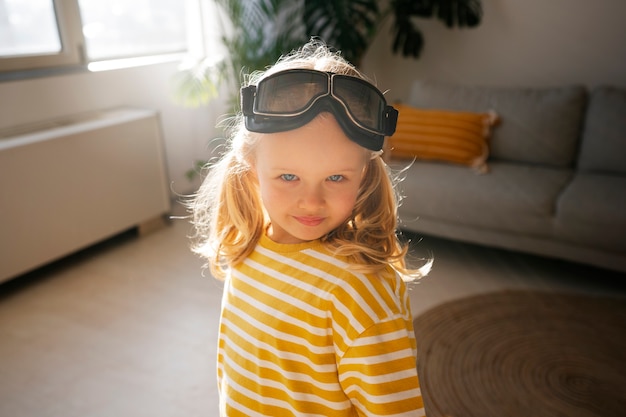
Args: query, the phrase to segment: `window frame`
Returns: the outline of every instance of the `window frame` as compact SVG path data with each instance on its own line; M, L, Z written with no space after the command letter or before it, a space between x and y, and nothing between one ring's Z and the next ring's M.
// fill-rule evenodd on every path
M53 4L61 46L61 51L54 53L46 53L18 56L0 56L0 82L41 77L63 73L79 71L98 71L123 68L153 64L172 61L180 61L191 55L195 55L204 50L204 28L202 16L204 0L183 0L187 6L187 19L192 19L186 24L188 28L187 50L178 52L165 51L148 55L137 55L129 57L117 58L113 57L100 60L90 60L87 53L79 0L51 0Z
M54 53L49 53L34 55L0 57L0 73L16 72L34 70L42 70L62 67L79 66L83 66L87 65L84 50L84 40L82 32L80 13L77 0L52 0L56 18L61 45L61 51Z

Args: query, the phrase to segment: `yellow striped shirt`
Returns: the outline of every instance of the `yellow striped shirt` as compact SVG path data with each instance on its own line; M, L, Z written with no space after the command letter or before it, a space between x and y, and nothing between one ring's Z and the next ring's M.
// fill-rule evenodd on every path
M276 243L264 236L252 254L232 271L225 285L219 336L218 371L221 416L425 416L416 368L416 347L408 296L404 282L390 269L384 278L349 271L345 261L330 254L319 241L288 245Z

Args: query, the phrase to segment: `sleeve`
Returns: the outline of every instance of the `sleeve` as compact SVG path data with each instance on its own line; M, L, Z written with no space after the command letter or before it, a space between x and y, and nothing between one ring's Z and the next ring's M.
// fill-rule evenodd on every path
M360 416L425 416L424 408L418 378L416 362L416 346L412 323L403 316L398 315L373 325L363 331L341 358L338 368L340 382L344 391L354 405Z

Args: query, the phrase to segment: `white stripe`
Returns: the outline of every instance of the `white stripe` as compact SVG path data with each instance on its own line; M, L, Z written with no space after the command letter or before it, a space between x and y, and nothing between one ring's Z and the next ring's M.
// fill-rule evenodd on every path
M392 393L380 395L373 395L364 390L361 386L356 385L352 385L346 389L346 394L350 395L351 393L356 392L360 393L366 399L368 403L375 404L381 404L392 403L414 398L421 398L421 390L418 388L402 391L397 391Z
M255 386L268 387L275 388L294 400L298 402L311 402L321 404L331 409L340 410L349 407L350 403L348 399L338 403L330 401L315 394L304 392L298 392L294 391L284 384L274 379L262 378L258 375L245 369L237 364L232 358L227 357L225 362L238 374L250 380L254 381ZM326 392L342 392L341 388L339 384L321 384L314 380L311 382L315 387L323 390L319 385L330 385ZM229 379L229 384L232 384L232 379ZM283 376L286 374L281 372ZM296 380L300 384L300 380Z
M257 247L258 252L269 257L275 261L308 273L327 282L329 282L343 289L349 294L351 298L357 300L358 304L364 309L371 320L377 320L378 318L374 311L370 307L363 299L357 291L345 281L320 269L315 268L310 265L299 262L268 250L262 247ZM341 313L348 317L352 316L352 312L333 295L331 299ZM302 252L321 260L325 259L323 254L314 250L306 250ZM332 264L346 270L347 264L337 261ZM361 281L366 282L368 278L360 276L351 272L352 275L356 277ZM354 326L358 333L361 333L364 329L359 322L359 326ZM268 274L277 274L277 272L269 268L265 267L265 271L272 271ZM375 293L371 288L370 286L370 292ZM316 294L320 292L311 291ZM302 282L302 286L306 285ZM335 258L328 258L333 260Z
M362 297L360 293L351 285L348 282L311 265L299 262L259 246L256 251L280 263L287 265L308 273L338 286L346 291L352 299L358 300L358 304L364 309L370 320L377 321L379 317ZM384 311L386 315L391 315L397 312L391 311L389 307L377 290L373 288L371 281L364 274L349 270L348 264L332 256L314 249L305 249L302 253L334 266L348 272L366 286L369 293L375 298L377 303ZM392 288L387 280L380 280L390 299L398 299L398 294ZM365 329L356 328L360 334ZM310 291L318 295L319 291ZM398 278L396 274L396 281L399 284ZM335 298L334 302L339 302ZM403 306L399 306L404 311Z
M303 252L324 262L329 263L343 269L348 269L350 265L332 256L312 249L308 249ZM399 292L402 281L398 274L394 272L394 278L393 282L396 284L396 288L393 288L388 280L382 279L380 281L383 285L387 293L391 299L399 299ZM362 282L366 284L373 295L378 295L378 292L373 289L370 284L371 281L363 274L355 271L350 271L354 276L359 278ZM387 306L386 302L381 298L378 298L379 305L383 306Z
M294 335L277 330L258 320L253 316L247 313L243 310L232 305L226 306L226 311L231 312L242 320L246 321L258 329L262 334L269 335L276 339L299 345L308 351L318 355L333 353L335 353L331 346L317 346L310 343L307 339L300 336ZM245 338L249 338L251 335L241 329L241 333L239 335Z
M404 339L410 337L409 332L405 329L401 329L396 331L388 333L380 334L374 336L362 337L358 338L352 346L353 347L361 347L371 345L377 345L383 343L390 342L395 340Z
M370 320L378 321L378 316L355 289L344 280L310 265L299 262L262 247L258 246L256 250L261 254L279 263L293 267L306 272L323 280L332 283L345 290L351 298L357 300L359 306L363 308ZM282 278L302 289L318 296L322 295L317 288L280 273L268 267L254 262L256 268L270 275ZM386 303L372 286L371 282L365 275L351 271L349 272L366 286L377 302L389 316L396 313L391 311ZM313 249L307 249L302 252L307 255L345 270L349 265L342 261ZM333 295L331 300L339 312L348 318L354 314L350 309ZM341 337L346 345L350 346L353 340L347 337L346 330L342 327L333 326L333 331ZM381 280L384 287L392 299L397 299L397 295L386 280ZM366 330L361 323L355 320L351 323L355 330L359 334ZM404 313L403 318L410 312L403 306L399 306ZM336 352L341 356L346 352L335 346Z
M413 358L412 350L411 348L407 348L402 350L383 354L374 356L368 356L367 361L368 365L380 364L381 363L391 362L400 358ZM361 357L357 358L344 358L340 359L339 365L363 365L364 358Z
M377 416L386 417L426 417L425 410L423 407L418 409L409 411L408 412L392 414L378 414L368 413L368 416L373 417ZM353 402L358 409L363 410L366 408L355 398Z
M346 331L346 329L334 322L332 325L333 329L333 332L337 335L344 341L347 346L348 350L349 349L351 341L348 337ZM334 347L335 351L339 357L342 357L345 353L346 352L338 347L334 341ZM335 336L333 339L337 339Z
M326 318L326 311L317 308L311 305L303 303L300 298L292 297L282 292L280 292L264 284L262 281L255 279L248 275L244 274L240 271L232 271L237 273L237 278L246 278L245 282L256 287L263 287L265 293L270 294L282 299L291 304L299 304L306 307L307 311L311 314L318 317ZM288 283L302 290L317 297L321 296L319 288L295 279L292 276L281 273L267 266L251 260L247 259L244 263L257 271Z
M236 410L246 416L251 417L268 417L265 415L257 412L241 404L236 402L230 397L226 397L226 402L231 408ZM221 406L220 409L220 416L227 416L225 407Z
M230 292L233 296L262 311L285 322L292 324L302 329L315 336L327 336L329 331L326 327L321 328L312 325L308 322L294 317L281 310L275 308L271 305L262 302L258 299L236 289L231 287ZM237 273L237 278L246 283L253 286L259 292L277 298L281 298L281 294L264 285L257 282L250 283L247 276ZM308 304L296 299L291 300L283 295L283 298L287 298L284 303L306 311L311 315L316 316L311 310L321 311ZM320 319L324 320L326 315L321 315Z
M358 371L345 372L341 374L341 379L342 381L346 380L350 378L356 378L369 384L375 385L379 385L391 382L394 382L400 379L410 378L416 376L417 372L415 368L374 376L368 375Z
M350 294L351 298L357 300L360 307L364 308L364 309L371 320L378 321L378 316L363 299L360 293L356 291L354 287L350 285L344 280L338 280L338 285ZM359 279L360 282L367 287L369 293L375 298L378 305L384 310L387 315L393 314L396 312L391 312L387 304L373 287L371 281L364 274L353 271L350 271L351 275ZM326 254L310 249L302 252L323 262L328 263L345 270L349 267L346 263ZM391 291L388 284L385 280L381 280L381 282L389 294L393 294L393 291Z
M301 412L295 409L291 404L286 401L273 398L269 397L265 397L258 394L238 384L233 380L229 381L230 388L250 398L254 401L267 405L285 408L289 410L296 415L301 415ZM315 417L316 416L323 417L327 417L319 414L307 414L307 416ZM231 399L228 395L228 401L230 405L236 404ZM260 414L254 413L248 415L258 415ZM333 408L338 410L338 408L334 407Z
M294 361L305 364L316 370L316 372L328 372L335 368L335 365L331 364L327 365L319 365L314 363L307 356L292 352L277 350L272 346L264 342L263 343L256 338L252 344L260 349L266 350L270 352L275 356L281 359ZM239 328L227 319L224 319L223 322L231 331L244 339L250 339L250 335ZM331 353L333 352L332 347L324 348ZM320 354L327 353L329 352L320 352Z
M353 316L353 312L334 295L332 295L331 300L336 309L343 315L349 318ZM355 330L357 334L361 334L366 329L359 321L355 320L351 320L350 323ZM344 343L349 346L350 346L353 340L349 338L345 334ZM339 324L333 321L333 331L337 332ZM365 301L361 300L361 304L365 305ZM345 331L346 329L341 328Z
M316 380L308 373L291 372L282 368L275 363L267 360L262 360L248 352L238 345L228 337L223 337L223 339L230 349L240 357L255 363L260 367L272 370L277 372L291 380L305 382L314 384L324 390L329 391L333 391L340 389L338 383L323 383ZM337 372L336 366L328 364L330 365L318 365L316 371L317 374L332 374ZM227 356L222 348L219 351L225 359ZM313 367L310 363L305 365Z

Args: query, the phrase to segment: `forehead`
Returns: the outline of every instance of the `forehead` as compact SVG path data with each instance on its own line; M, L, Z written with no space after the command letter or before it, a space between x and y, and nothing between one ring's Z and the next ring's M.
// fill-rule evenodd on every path
M327 113L322 113L305 126L289 131L261 135L257 143L255 154L255 158L257 165L273 169L282 168L296 170L302 170L306 169L314 171L361 170L369 158L369 151L349 139L337 123L333 116Z

